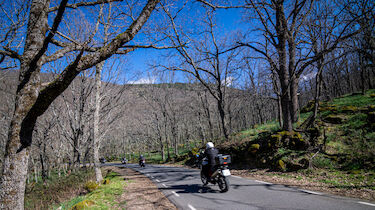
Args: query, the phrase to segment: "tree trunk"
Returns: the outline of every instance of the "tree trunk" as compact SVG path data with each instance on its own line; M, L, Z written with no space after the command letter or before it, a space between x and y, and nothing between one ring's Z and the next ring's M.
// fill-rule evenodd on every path
M0 209L24 209L24 197L29 156L29 146L32 140L32 135L35 125L34 116L28 115L30 110L37 99L40 87L40 79L39 75L40 69L36 63L32 63L33 59L37 54L39 49L43 46L44 36L47 30L47 13L49 5L49 0L34 0L31 5L23 58L21 62L19 80L15 101L15 107L9 130L4 159L0 184Z
M95 102L94 121L94 125L93 148L93 159L96 178L96 183L100 183L103 179L100 167L99 156L100 141L99 124L100 117L99 113L100 109L100 101L101 77L101 73L104 63L104 61L96 66L95 83L95 89L96 87L95 94Z
M222 129L222 132L226 140L228 140L228 135L225 123L225 113L223 105L224 107L224 105L222 100L218 100L217 105L218 105L218 109L220 117L220 121Z
M281 89L281 101L283 121L283 130L290 131L293 129L292 122L291 108L290 106L291 102L289 82L290 82L290 76L286 64L287 60L286 45L286 37L287 29L286 20L284 12L283 3L276 3L276 28L278 40L277 50L278 54L278 65L279 67L278 72L280 81Z
M291 114L292 122L294 123L298 121L299 104L298 97L298 79L294 74L291 79L290 91L291 93L291 106L290 104L291 112L290 110Z
M278 111L278 117L280 128L283 128L283 122L282 107L281 101L281 97L278 93L277 97Z
M164 163L165 159L164 145L162 141L162 137L160 135L159 139L161 152L162 160Z

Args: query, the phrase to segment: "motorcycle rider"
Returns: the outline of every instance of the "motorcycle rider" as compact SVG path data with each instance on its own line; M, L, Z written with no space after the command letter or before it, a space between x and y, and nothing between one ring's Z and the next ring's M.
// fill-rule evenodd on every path
M215 157L216 159L216 157L219 153L218 149L215 148L213 143L212 142L208 142L206 145L206 148L202 157L202 158L207 157L208 161L208 164L205 166L204 166L203 170L207 178L210 179L211 176L215 169L216 163Z
M146 160L145 159L142 154L141 156L140 154L139 161L139 165L141 165L142 161Z

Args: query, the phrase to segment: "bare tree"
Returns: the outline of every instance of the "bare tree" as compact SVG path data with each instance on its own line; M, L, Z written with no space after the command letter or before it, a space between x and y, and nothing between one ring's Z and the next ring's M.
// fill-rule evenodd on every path
M93 48L88 46L88 43L78 43L72 42L64 43L53 39L55 35L59 33L58 28L64 17L66 8L76 8L80 6L96 5L111 1L107 0L92 2L81 2L69 5L67 0L61 1L60 5L51 8L49 0L33 0L28 13L28 22L25 43L21 54L2 45L3 50L0 52L4 56L9 56L20 61L20 71L19 84L17 89L14 114L11 123L2 172L0 187L0 198L1 208L8 209L23 209L25 184L29 154L28 148L32 141L32 133L34 129L37 118L45 112L49 106L68 86L71 82L80 72L84 71L109 58L128 42L132 40L146 22L159 2L158 0L149 0L136 19L134 19L126 30L117 34L109 43L103 46ZM42 85L40 82L40 72L43 65L47 63L63 57L68 52L76 51L74 60L66 66L59 76L53 81ZM50 43L57 43L61 48L48 56L46 53L49 48ZM52 26L48 26L48 19L55 14ZM88 50L92 52L83 53ZM123 53L130 51L126 49Z
M201 37L190 38L184 31L180 30L181 27L176 25L176 21L177 14L172 14L163 6L164 11L168 16L172 30L171 34L166 34L172 45L176 46L176 53L182 63L174 66L168 66L160 65L161 69L172 71L179 71L184 72L193 76L206 88L216 101L218 110L222 134L228 140L228 132L226 120L226 104L225 100L227 91L228 84L234 79L233 75L236 69L236 57L239 53L239 51L225 46L225 40L221 41L217 39L217 34L215 30L214 12L210 9L206 10L207 14L204 20L204 31ZM190 47L184 42L190 42ZM195 41L200 39L202 41Z

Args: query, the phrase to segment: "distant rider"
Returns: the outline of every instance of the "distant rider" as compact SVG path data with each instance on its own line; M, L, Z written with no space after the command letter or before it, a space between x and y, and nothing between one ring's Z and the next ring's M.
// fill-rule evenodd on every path
M139 159L139 163L140 165L142 161L146 159L142 156L144 155L140 155Z
M218 149L215 148L213 143L212 142L208 142L206 145L206 148L202 158L207 157L208 161L207 167L203 168L204 174L205 172L206 177L210 178L215 169L216 163L215 157L216 159L216 157L219 153Z

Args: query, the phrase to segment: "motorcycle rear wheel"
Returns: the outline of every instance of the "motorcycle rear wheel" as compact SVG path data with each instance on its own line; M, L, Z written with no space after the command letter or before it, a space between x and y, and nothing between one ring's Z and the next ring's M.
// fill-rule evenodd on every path
M228 181L227 177L223 176L220 176L218 179L218 185L220 189L220 192L227 192L229 189L229 179Z
M204 186L206 186L208 183L208 179L204 173L202 172L204 171L201 171L200 176L201 176L201 180Z

